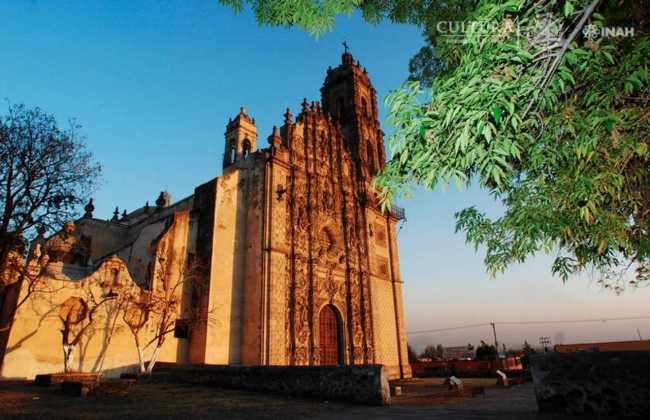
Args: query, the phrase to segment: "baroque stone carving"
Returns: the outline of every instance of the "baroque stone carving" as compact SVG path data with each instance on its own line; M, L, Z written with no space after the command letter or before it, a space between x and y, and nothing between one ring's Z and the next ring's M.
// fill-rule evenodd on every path
M309 322L308 284L309 286L307 263L303 258L296 258L295 263L294 298L295 352L295 360L298 365L309 364L309 341L311 333Z
M321 283L320 287L324 292L329 300L329 302L333 302L339 299L342 293L344 293L343 284L336 279L333 274L334 268L334 263L328 267L328 268L325 276Z
M76 233L76 226L74 222L66 222L61 232L56 234L45 243L45 251L48 257L48 262L60 262L68 264L86 265L88 261L90 238L84 237L78 237Z
M375 204L365 199L370 187L364 143L380 144L382 134L377 125L375 111L365 111L352 118L359 110L348 108L347 104L358 104L342 90L331 97L324 93L323 106L303 104L302 112L294 123L287 119L282 131L288 146L287 163L293 174L285 182L287 214L284 237L291 252L288 256L287 285L287 359L296 364L319 363L319 344L313 329L319 325L319 312L323 304L335 304L341 309L345 359L349 363L367 363L374 359L371 305L370 298L368 241L375 241L366 235L366 210ZM368 86L354 85L354 89L369 90ZM374 93L369 91L362 94L367 98L373 98ZM349 126L351 121L356 121L357 126ZM341 98L345 109L341 108ZM332 113L333 108L340 112Z

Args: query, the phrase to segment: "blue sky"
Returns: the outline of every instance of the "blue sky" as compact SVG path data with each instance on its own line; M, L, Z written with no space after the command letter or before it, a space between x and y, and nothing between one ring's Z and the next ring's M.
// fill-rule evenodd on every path
M317 40L296 29L258 27L251 13L235 14L214 0L70 1L16 0L3 2L0 41L3 59L0 68L0 98L40 107L55 114L61 123L72 117L82 124L89 148L104 167L103 180L95 196L96 216L109 218L115 206L129 210L142 206L146 200L153 202L161 189L169 190L176 200L191 194L195 186L220 174L225 123L244 105L256 119L262 148L273 125L279 125L286 106L297 112L303 97L317 100L327 67L339 65L342 41L347 40L355 57L367 68L381 100L407 77L407 61L422 45L421 33L412 26L385 24L371 26L356 16L340 18L334 31ZM635 339L637 327L644 338L650 337L650 320L583 324L549 325L518 327L497 324L505 320L574 319L646 315L650 289L635 290L618 297L602 290L587 276L572 278L566 286L549 274L550 257L543 256L490 280L485 273L481 257L454 232L453 212L473 204L497 213L500 208L478 189L458 191L452 186L446 191L417 191L413 200L402 201L409 217L399 234L407 330L416 331L495 321L500 339L513 346L526 340L536 344L540 335L549 335L556 341L570 342L607 339ZM455 345L491 339L491 328L476 328L444 333L410 336L417 348L428 343Z

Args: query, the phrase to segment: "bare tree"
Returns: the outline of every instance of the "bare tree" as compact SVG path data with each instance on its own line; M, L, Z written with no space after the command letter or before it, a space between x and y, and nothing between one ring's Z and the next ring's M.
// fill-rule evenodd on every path
M58 126L54 116L46 113L39 108L28 109L23 105L10 105L7 114L0 117L0 261L4 265L9 252L16 241L34 234L35 228L42 227L48 230L62 226L64 222L73 218L77 207L85 201L90 193L101 170L99 165L94 162L83 141L78 135L79 125L71 123L69 129L62 129Z
M72 369L72 365L74 353L74 349L87 334L96 321L96 314L97 310L110 300L115 299L113 295L106 295L96 298L92 293L88 293L88 302L82 298L77 296L68 298L61 306L59 312L59 316L63 325L61 332L62 336L62 344L64 359L64 371L69 373Z
M102 372L104 362L114 335L121 332L122 328L118 323L129 301L125 298L125 293L123 293L113 294L115 298L109 305L105 305L104 322L103 341L100 353L96 360L92 369L93 372Z
M144 349L140 338L141 332L147 323L151 311L149 309L149 292L144 293L134 294L129 297L123 313L123 318L133 336L136 349L138 353L139 368L141 373L146 373L146 365L144 359Z
M74 217L76 208L86 200L102 170L86 149L83 139L77 134L80 126L72 122L67 130L59 127L54 116L46 113L39 108L28 108L23 105L10 105L5 116L0 116L0 366L3 359L9 329L18 308L36 291L41 287L40 282L45 267L39 263L40 256L27 256L25 241L35 237L38 230L40 234L60 228L64 222ZM24 281L29 283L21 297L21 287Z
M48 263L48 259L47 255L41 255L41 247L39 243L26 258L23 257L24 251L20 249L15 249L8 254L5 264L5 287L16 287L15 304L11 305L7 312L9 314L7 322L0 323L0 333L8 331L11 325L11 321L18 309L25 303L36 293L55 293L59 288L54 288L52 284L41 281L45 275ZM22 294L18 288L21 284L25 284Z
M186 293L191 294L193 301L199 300L203 303L206 290L206 274L205 267L196 260L181 264L182 269L176 269L172 263L173 253L165 255L156 255L155 260L152 285L152 290L130 295L123 317L133 336L135 345L138 350L140 373L151 373L157 361L166 338L179 327L189 330L203 321L207 321L211 311L202 304L194 302L189 308L181 308L183 297ZM153 327L153 336L143 343L141 339L141 332L146 325ZM183 316L181 326L177 325L179 316ZM145 358L145 352L151 348L149 358Z

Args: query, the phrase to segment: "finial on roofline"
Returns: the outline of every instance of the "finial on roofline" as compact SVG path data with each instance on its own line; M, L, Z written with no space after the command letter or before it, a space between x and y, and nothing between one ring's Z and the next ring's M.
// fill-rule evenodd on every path
M86 218L92 218L93 216L93 212L95 209L93 202L93 198L90 198L88 202L84 208L85 212L83 217Z
M273 126L272 134L269 136L268 140L269 144L275 148L276 148L280 147L282 143L282 139L280 133L280 131L277 126Z
M168 193L170 192L165 191L161 191L155 203L156 203L157 209L161 209L165 207L168 207L171 203L171 194Z
M342 55L342 64L345 65L352 65L354 64L354 60L352 55L349 51L349 47L347 43L347 41L342 42L344 48L344 52Z

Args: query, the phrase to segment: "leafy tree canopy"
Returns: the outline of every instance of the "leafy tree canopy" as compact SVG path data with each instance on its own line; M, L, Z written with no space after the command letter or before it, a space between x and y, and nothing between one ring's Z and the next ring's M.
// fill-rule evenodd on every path
M646 280L645 267L650 249L648 234L649 197L648 144L650 139L648 65L650 40L640 27L634 37L584 36L587 30L597 33L609 24L605 15L597 12L599 1L566 2L484 1L469 18L486 26L468 27L460 41L453 36L439 42L440 51L450 68L433 79L430 91L425 92L417 81L409 83L388 98L391 124L399 128L389 140L393 160L376 180L388 200L413 180L430 188L453 180L466 186L476 180L505 206L505 214L493 220L474 207L457 212L457 230L464 232L469 243L486 248L485 264L492 275L540 251L559 252L552 269L565 280L571 274L593 266L601 275L602 285L620 290L620 276L630 264L640 263L636 282Z
M317 36L332 29L334 25L336 17L341 14L350 14L356 10L361 11L365 20L371 23L377 23L386 19L396 22L420 25L426 28L433 28L438 21L454 19L465 16L467 8L476 4L479 0L463 0L451 1L429 0L418 1L410 0L218 0L223 4L231 7L237 11L242 11L247 4L251 7L259 23L276 26L295 26L303 29Z
M394 197L404 193L413 182L431 188L454 181L462 187L477 183L505 206L503 215L493 219L474 207L457 212L457 230L465 233L468 242L486 249L485 265L492 275L539 252L557 252L552 271L566 281L569 275L591 267L599 273L602 285L622 291L622 274L633 265L638 273L632 285L647 284L650 274L650 242L648 235L650 208L650 109L648 0L500 0L452 1L274 0L248 0L261 23L298 26L318 35L333 26L335 15L360 10L367 21L376 22L385 19L422 26L427 45L410 61L411 79L387 98L390 124L397 128L388 140L392 160L375 180L384 204L389 206ZM244 6L244 0L221 0L237 9ZM464 26L445 26L449 21L465 22Z

